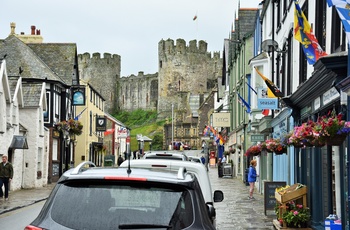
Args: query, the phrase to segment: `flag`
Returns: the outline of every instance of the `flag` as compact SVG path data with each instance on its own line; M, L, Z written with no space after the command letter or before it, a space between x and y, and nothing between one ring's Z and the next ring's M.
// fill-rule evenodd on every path
M269 115L269 109L263 109L262 112L263 115L265 116Z
M247 81L246 83L251 90L257 95L257 91L251 86L250 85Z
M275 84L261 73L256 67L254 67L257 72L260 76L265 82L268 87L268 89L270 89L272 93L275 97L281 97L285 96L283 94ZM269 95L269 91L268 93L268 97L270 97Z
M197 19L197 15L196 14L193 18L193 22L194 21Z
M251 109L249 103L244 100L238 92L237 94L240 100L246 108L246 112L249 113L251 112Z
M83 113L87 108L87 107L83 109L74 119L75 120L79 120L79 119Z
M110 134L114 133L114 130L116 129L108 129L104 132L104 136L110 135Z
M303 50L309 64L312 65L321 57L327 55L319 44L316 38L312 32L312 29L303 12L302 12L297 0L294 0L295 5L294 24L294 29L295 39L299 41L302 44Z
M350 44L350 2L348 2L345 0L327 0L328 4L329 7L334 6L336 7L338 14L342 22L349 44Z

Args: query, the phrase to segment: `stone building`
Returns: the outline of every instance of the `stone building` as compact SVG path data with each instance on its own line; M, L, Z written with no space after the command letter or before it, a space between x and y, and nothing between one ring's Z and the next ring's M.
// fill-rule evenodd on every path
M118 81L116 80L120 78L121 64L121 58L119 55L115 54L104 53L102 59L100 53L93 53L91 57L90 53L78 54L78 62L80 78L94 87L98 93L102 95L105 100L105 111L112 113L116 110L117 95L118 95L116 86Z

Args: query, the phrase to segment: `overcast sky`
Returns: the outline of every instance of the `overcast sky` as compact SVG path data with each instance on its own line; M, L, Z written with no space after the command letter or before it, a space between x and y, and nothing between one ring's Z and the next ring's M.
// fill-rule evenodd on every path
M158 42L162 39L173 39L184 38L187 44L191 40L205 40L208 44L208 52L222 51L224 38L228 38L231 27L238 8L238 0L68 0L51 1L47 0L6 0L1 3L0 24L0 38L6 38L10 32L10 22L16 22L16 33L30 34L30 27L34 24L40 30L45 42L50 43L76 43L78 48L78 54L87 52L91 54L95 52L117 54L121 56L121 76L128 76L142 71L146 74L152 74L158 71ZM261 0L240 0L240 8L257 8ZM193 21L195 14L198 18Z

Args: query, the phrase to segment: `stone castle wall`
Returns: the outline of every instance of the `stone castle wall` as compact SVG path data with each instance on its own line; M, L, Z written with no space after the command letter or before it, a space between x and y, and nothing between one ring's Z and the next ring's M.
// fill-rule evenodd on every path
M119 79L117 88L118 88L118 105L121 110L133 111L137 109L152 110L157 110L158 94L158 74L150 74L144 75L144 72L139 72L137 76L133 75L127 77L123 77Z
M80 78L84 81L90 84L96 91L102 95L105 100L105 112L113 113L117 107L117 81L120 77L121 67L121 57L117 54L112 55L108 53L104 53L102 59L100 53L93 53L91 57L90 53L78 54L78 62Z

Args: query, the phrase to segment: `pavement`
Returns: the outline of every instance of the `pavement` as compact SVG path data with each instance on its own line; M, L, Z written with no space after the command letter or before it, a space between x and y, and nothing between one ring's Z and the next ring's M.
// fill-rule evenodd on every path
M215 204L217 220L216 223L218 230L233 230L231 229L239 230L253 230L274 229L272 220L276 218L272 212L267 213L271 216L265 216L264 211L264 198L262 194L254 193L255 200L248 200L249 187L243 183L240 177L234 178L229 177L227 178L218 178L218 171L216 167L209 167L209 175L212 186L212 190L221 190L224 194L224 201ZM8 201L2 200L0 202L0 215L20 208L25 207L44 200L46 200L55 185L54 183L41 188L16 190L17 191L10 191Z

